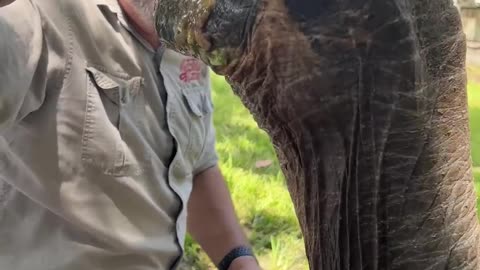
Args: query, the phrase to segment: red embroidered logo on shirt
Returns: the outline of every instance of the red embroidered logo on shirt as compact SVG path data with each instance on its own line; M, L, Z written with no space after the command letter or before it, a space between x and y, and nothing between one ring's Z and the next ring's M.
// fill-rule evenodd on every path
M201 73L202 69L202 65L200 61L196 59L190 58L183 60L180 66L180 69L181 73L179 77L181 81L188 83L200 80Z

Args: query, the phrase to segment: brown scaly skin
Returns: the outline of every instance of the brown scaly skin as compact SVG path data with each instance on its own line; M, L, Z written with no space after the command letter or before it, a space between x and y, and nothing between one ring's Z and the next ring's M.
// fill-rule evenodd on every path
M443 269L480 270L480 231L475 208L475 194L472 180L465 75L465 42L458 13L449 0L422 1L416 0L268 0L250 1L218 0L203 4L190 0L162 0L157 13L157 30L171 48L199 57L218 73L226 75L228 80L261 127L267 131L275 145L302 228L311 270L370 270L383 269L406 270ZM193 33L189 42L172 31L177 25L191 25L182 31ZM196 24L182 22L178 14L196 10L199 18L183 17Z

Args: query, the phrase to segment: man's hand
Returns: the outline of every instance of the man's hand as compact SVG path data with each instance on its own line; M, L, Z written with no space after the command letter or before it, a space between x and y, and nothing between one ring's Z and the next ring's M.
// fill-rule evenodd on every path
M234 260L228 270L261 270L260 266L257 263L256 259L252 257L244 256L246 257L240 257Z
M0 0L0 7L6 6L6 5L10 4L16 0Z

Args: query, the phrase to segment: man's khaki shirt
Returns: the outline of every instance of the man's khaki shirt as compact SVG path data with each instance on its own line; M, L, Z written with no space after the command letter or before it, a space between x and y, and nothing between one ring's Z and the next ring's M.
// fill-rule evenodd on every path
M173 269L181 255L186 229L186 204L191 191L193 176L218 163L215 151L209 76L207 67L196 60L165 49L152 50L129 25L116 0L18 0L0 10L0 270L152 270Z

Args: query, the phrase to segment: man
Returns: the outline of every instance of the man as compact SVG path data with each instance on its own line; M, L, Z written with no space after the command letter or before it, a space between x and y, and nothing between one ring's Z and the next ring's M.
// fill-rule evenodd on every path
M198 61L166 49L160 44L154 28L153 15L156 4L153 0L0 0L0 270L142 270L175 269L180 259L187 228L220 269L259 269L236 217L224 180L218 167L214 144L214 133L208 69Z

